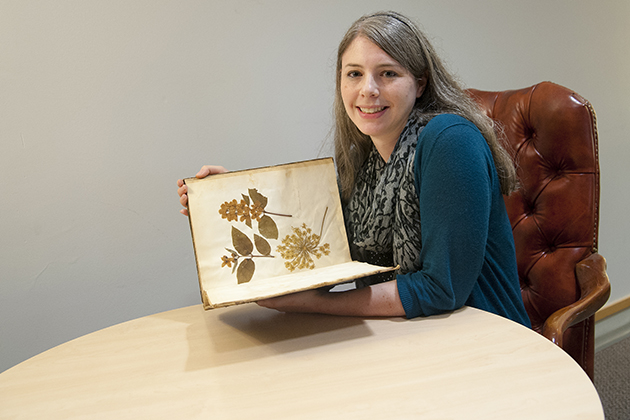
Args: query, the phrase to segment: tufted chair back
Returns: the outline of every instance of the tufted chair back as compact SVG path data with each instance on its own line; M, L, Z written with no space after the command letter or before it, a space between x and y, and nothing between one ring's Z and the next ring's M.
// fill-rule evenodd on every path
M577 361L592 378L594 353L594 313L608 299L610 286L605 273L605 261L597 253L599 205L599 178L598 143L595 114L590 102L566 88L547 81L525 89L497 92L490 92L471 89L469 93L503 130L507 146L517 166L520 188L505 200L515 239L519 275L523 299L534 329L558 344ZM561 320L565 325L557 326L558 317L573 318ZM568 314L577 307L578 313Z

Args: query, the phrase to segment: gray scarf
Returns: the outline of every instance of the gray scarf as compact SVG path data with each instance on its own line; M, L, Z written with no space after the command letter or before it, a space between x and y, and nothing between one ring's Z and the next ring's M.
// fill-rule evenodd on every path
M352 194L344 210L348 238L353 259L378 265L388 266L400 265L398 272L404 274L419 269L419 259L421 247L421 234L419 204L414 181L414 163L418 136L424 126L415 119L410 118L391 155L388 162L384 161L374 146L359 172ZM391 272L356 282L359 287L394 278Z

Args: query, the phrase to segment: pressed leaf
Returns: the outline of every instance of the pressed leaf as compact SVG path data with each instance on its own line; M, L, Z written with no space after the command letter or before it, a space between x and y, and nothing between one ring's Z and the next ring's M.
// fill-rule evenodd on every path
M245 195L246 194L241 194L243 199L248 206L250 205L250 201L249 196Z
M253 249L253 245L250 239L243 233L239 230L233 226L232 229L232 237L233 245L236 250L240 255L244 256L251 255Z
M254 273L255 269L255 262L251 259L244 259L240 264L238 268L236 276L237 276L237 280L238 284L245 283L250 281Z
M262 236L268 239L278 239L278 229L276 224L272 218L265 214L259 221L259 230Z
M271 252L271 247L269 243L262 237L256 234L254 234L254 241L256 248L260 253L261 254L265 256L269 256Z
M267 197L264 196L257 191L257 189L248 189L249 195L252 199L254 203L259 205L264 209L266 206L268 201Z

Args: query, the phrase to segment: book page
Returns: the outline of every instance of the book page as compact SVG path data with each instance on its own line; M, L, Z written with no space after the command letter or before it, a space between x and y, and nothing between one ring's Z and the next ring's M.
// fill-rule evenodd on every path
M203 302L206 309L237 304L342 282L388 269L351 261L332 157L277 166L213 175L203 179L188 178L184 181L188 187L188 211Z

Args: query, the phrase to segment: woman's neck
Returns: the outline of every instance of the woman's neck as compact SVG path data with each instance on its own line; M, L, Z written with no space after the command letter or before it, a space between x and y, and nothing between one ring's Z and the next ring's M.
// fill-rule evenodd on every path
M399 137L397 137L393 139L379 139L371 138L373 144L385 162L389 162L388 161L395 147Z

